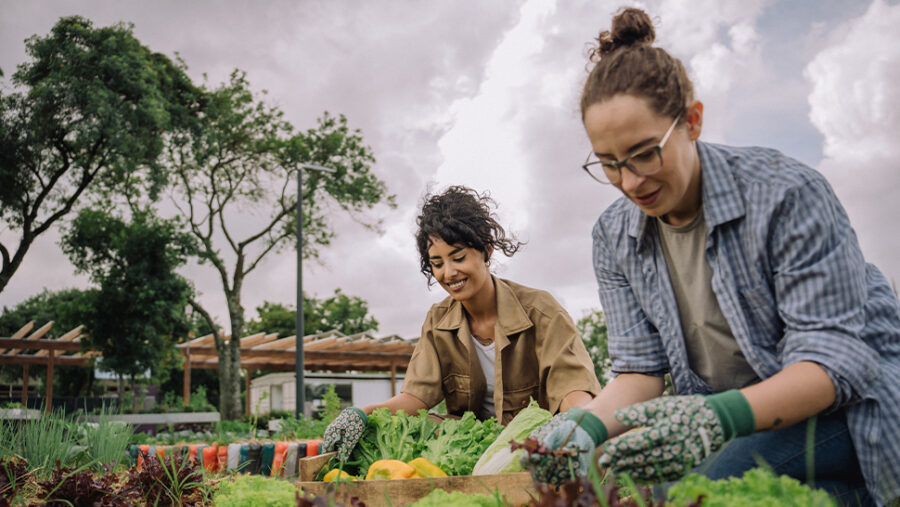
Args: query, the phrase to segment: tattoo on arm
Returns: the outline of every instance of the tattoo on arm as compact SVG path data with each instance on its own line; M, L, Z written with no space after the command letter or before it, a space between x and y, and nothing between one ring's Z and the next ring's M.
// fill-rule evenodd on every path
M780 417L776 417L771 426L761 429L761 431L768 431L776 429L783 423L783 421Z

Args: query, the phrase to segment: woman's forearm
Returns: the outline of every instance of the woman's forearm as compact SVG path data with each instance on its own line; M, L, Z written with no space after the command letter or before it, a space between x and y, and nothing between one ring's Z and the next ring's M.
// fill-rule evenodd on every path
M773 376L757 384L741 389L741 393L745 396L754 414L757 431L775 430L787 427L819 413L833 404L836 396L832 380L823 367L816 363L805 361L792 364Z
M621 374L607 384L593 400L584 407L597 416L605 425L610 438L618 435L630 428L616 421L614 414L617 409L655 398L661 395L665 387L663 377L631 373L629 374Z
M573 407L585 407L594 398L589 392L583 391L572 391L565 396L561 402L559 410L560 413L564 412Z
M416 414L419 409L430 409L423 401L412 395L407 393L400 393L381 403L373 404L361 407L361 410L367 414L371 414L375 409L383 407L388 408L392 414L401 409L408 414L412 415Z

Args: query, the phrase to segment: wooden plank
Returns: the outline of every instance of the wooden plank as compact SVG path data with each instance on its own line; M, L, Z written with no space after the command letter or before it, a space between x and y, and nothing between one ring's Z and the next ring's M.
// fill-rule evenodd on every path
M314 481L321 468L325 466L336 453L337 452L327 452L322 454L310 457L306 457L298 459L298 480L301 482L310 482Z
M0 338L0 347L7 348L34 350L46 350L77 351L81 351L81 344L74 342L62 342L55 340L35 340L23 339L15 340L7 338Z
M21 339L22 340L37 340L43 337L51 328L54 322L50 321L36 330L28 336ZM18 354L21 350L21 348L14 348L5 352L10 355Z
M69 331L58 338L54 341L61 342L80 342L81 331L84 326L82 325L74 329ZM45 350L40 350L34 355L39 356L47 356L49 351ZM99 353L94 354L99 356Z
M33 355L18 355L12 356L4 355L0 357L0 365L6 364L23 365L27 364L42 365L48 365L50 360L49 357L37 357ZM53 362L59 366L86 366L90 364L88 358L78 357L72 357L63 356L55 358Z
M363 481L332 483L302 481L295 484L304 491L315 495L334 494L336 502L342 502L349 505L351 498L356 497L368 506L391 506L408 505L422 498L435 489L441 489L449 492L458 491L469 494L492 494L496 491L504 495L512 505L524 505L537 496L533 481L528 472L479 476L467 476L394 480Z
M20 339L27 335L33 328L36 322L32 320L13 334L10 338L15 339Z

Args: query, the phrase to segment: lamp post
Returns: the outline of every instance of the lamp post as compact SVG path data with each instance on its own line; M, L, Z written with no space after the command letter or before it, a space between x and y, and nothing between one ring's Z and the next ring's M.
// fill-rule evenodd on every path
M302 169L309 169L322 172L335 173L335 169L313 164L304 163L298 168L297 175L298 200L297 207L297 275L296 286L297 290L296 323L295 388L295 416L298 420L301 414L305 415L304 370L304 355L303 348L304 326L302 278L302 216Z

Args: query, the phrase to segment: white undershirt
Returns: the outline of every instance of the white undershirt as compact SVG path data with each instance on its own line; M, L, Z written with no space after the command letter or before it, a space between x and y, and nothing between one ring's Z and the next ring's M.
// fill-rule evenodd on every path
M486 419L490 417L496 417L494 398L495 350L494 341L487 345L483 345L473 338L472 341L476 346L476 350L478 359L483 371L486 383L486 387L480 415L482 419Z

